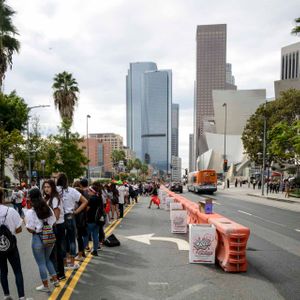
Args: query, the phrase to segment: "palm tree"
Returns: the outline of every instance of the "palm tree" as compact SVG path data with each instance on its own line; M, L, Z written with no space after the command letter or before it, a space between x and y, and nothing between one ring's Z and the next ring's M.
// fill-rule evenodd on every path
M296 25L295 26L292 30L291 33L295 35L300 35L300 17L298 18L296 18L295 21Z
M61 117L63 121L67 119L72 123L73 121L74 108L78 101L78 96L79 90L77 81L73 78L71 73L63 72L55 75L54 80L52 87L54 91L53 95L55 107L58 108Z
M13 37L18 34L16 27L12 24L12 18L15 12L11 7L6 4L6 0L0 0L0 89L2 89L3 83L4 77L5 79L5 74L8 68L12 69L12 57L15 52L19 53L20 45L18 40Z

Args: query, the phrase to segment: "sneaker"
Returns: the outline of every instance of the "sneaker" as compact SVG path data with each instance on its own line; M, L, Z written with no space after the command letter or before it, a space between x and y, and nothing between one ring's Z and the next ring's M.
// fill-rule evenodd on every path
M87 246L85 250L88 252L92 250L88 247Z
M53 281L52 283L54 286L55 287L59 287L60 286L59 281L58 279L57 281Z
M148 209L152 208L150 207L149 205Z
M58 280L61 281L62 281L66 280L66 276L64 275L62 276L58 276Z
M95 256L99 256L98 255L97 251L93 251L92 250L91 255Z
M43 285L36 287L36 290L42 292L50 293L50 291L49 287L46 287Z
M84 257L82 256L76 256L75 259L76 260L81 262L84 261Z
M75 264L73 265L69 264L66 268L65 266L65 269L70 270L75 270L79 269L80 265L79 264Z

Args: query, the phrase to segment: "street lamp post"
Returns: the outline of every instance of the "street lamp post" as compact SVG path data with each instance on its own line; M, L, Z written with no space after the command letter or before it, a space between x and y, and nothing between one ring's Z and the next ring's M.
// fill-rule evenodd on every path
M224 189L226 185L225 180L225 175L227 170L227 166L226 149L226 140L227 124L227 103L223 103L224 111L224 143L224 155L223 160L223 173L224 187Z
M38 106L34 106L28 107L28 111L27 128L27 138L28 162L28 173L29 185L31 182L32 176L31 165L31 161L30 144L30 140L29 142L30 136L30 132L29 121L30 117L29 112L33 109L39 108L50 107L50 105L36 105Z
M88 160L87 165L87 179L89 180L90 175L89 168L89 145L88 130L88 122L89 118L90 118L92 117L88 114L86 117L86 133L87 149L87 156Z
M265 180L265 176L264 171L265 173L266 159L266 110L267 100L265 103L264 119L263 134L263 155L262 178L262 196L264 196L264 190Z

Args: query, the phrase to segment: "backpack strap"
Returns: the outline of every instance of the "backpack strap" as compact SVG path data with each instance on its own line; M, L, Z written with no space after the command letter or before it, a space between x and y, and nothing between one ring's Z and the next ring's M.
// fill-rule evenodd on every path
M7 215L9 210L9 208L7 208L7 210L4 220L2 224L4 224L6 220Z

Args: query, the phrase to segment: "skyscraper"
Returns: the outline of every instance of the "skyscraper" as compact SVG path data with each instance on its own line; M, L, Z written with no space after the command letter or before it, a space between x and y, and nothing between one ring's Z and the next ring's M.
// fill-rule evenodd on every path
M189 172L191 172L195 170L195 164L194 147L194 134L189 134Z
M179 138L179 104L172 104L172 117L171 121L172 125L172 132L171 151L171 155L178 157L179 147L178 148Z
M157 70L156 64L152 62L137 62L135 63L130 63L130 67L128 71L128 75L126 77L126 101L127 107L126 111L127 133L127 146L135 152L137 158L142 159L141 126L142 120L141 116L142 90L142 84L143 76L146 71L153 71Z
M206 150L204 145L201 142L201 137L205 131L215 132L214 123L214 111L212 97L212 90L225 89L237 89L234 85L226 82L226 24L218 24L216 25L201 25L197 27L196 45L196 86L194 122L194 144L195 150L194 154L196 158Z
M170 172L171 160L171 126L172 92L172 70L160 70L158 71L153 71L145 72L143 76L143 91L141 107L142 106L142 156L143 161L152 165L154 169L166 172Z

